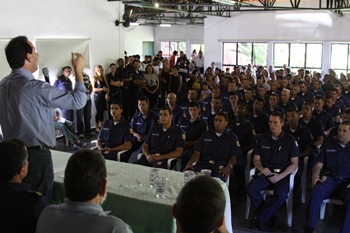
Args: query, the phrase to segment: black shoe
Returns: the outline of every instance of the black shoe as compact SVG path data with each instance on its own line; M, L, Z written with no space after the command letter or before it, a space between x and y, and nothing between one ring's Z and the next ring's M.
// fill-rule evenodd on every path
M279 217L278 219L277 214L276 216L275 214L271 216L265 224L265 226L269 227L270 228L276 227L277 226L279 222Z
M260 221L256 218L258 217L254 217L250 222L250 228L254 230L260 230Z

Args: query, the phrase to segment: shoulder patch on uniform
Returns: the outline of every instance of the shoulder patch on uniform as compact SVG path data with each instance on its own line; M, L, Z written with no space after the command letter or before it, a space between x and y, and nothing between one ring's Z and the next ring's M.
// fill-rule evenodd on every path
M238 140L236 142L237 147L240 147L240 144Z
M298 147L299 147L297 141L295 141L295 145Z
M134 129L130 128L130 134L133 134L133 130Z
M160 160L158 163L157 161L157 165L160 165L158 166L162 165L162 163Z
M158 118L157 123L160 124L160 120Z
M206 131L209 131L209 129L207 125L206 127Z
M42 195L42 193L35 191L29 190L24 191L32 195L37 197L41 197Z
M182 134L182 139L185 140L186 140L186 138L185 134Z

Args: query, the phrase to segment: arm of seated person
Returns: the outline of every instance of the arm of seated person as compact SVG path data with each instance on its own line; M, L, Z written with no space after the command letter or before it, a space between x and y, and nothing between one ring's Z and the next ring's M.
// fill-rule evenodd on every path
M275 173L272 173L272 176L267 179L269 179L271 183L276 183L290 174L297 169L298 165L298 157L295 157L291 158L291 163L283 172L279 174Z
M185 170L190 169L188 168L194 169L193 167L193 163L197 162L199 160L200 156L200 152L196 151L194 151L194 153L191 158L190 161L189 161L184 169Z
M129 150L131 146L131 141L128 141L116 147L111 148L107 148L105 149L109 151L113 151L117 152L125 150Z
M182 147L178 147L180 148L177 148L173 151L166 154L160 155L161 156L156 156L155 160L162 160L166 159L175 158L181 157L181 156L183 152L183 148Z

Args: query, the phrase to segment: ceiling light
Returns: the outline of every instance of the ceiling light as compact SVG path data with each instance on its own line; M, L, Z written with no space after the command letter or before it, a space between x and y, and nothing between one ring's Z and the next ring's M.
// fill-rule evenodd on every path
M163 23L158 26L162 27L171 27L171 24L163 24Z
M159 3L157 2L153 4L155 5L154 6L157 8L159 7Z

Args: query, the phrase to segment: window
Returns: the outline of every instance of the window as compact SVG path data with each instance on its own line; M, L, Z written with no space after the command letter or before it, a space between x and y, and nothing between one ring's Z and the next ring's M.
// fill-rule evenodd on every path
M282 68L284 64L291 68L294 72L301 68L319 72L321 71L322 55L322 43L274 43L274 66L277 68Z
M350 72L350 44L332 44L331 47L331 68L335 71L339 78L340 73L346 74L345 75Z
M165 41L161 42L161 49L163 53L163 57L169 58L173 53L175 50L179 52L178 53L181 51L185 51L183 52L186 53L186 42L163 42Z
M191 54L194 49L195 51L196 49L197 55L200 50L204 53L202 54L205 54L205 51L204 44L191 44Z
M267 62L267 43L233 43L223 42L223 69L230 68L230 71L232 71L234 65L241 65L245 66L248 64L257 65L261 65L266 66Z

